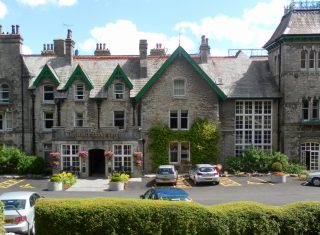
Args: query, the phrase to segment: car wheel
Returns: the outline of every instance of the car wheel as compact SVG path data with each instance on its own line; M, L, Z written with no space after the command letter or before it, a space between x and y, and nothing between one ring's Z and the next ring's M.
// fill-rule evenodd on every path
M312 184L315 186L320 186L320 178L317 177L312 179Z

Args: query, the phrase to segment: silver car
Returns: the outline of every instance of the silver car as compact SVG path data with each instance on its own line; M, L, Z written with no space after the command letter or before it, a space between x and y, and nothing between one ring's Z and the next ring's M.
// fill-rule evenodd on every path
M4 193L0 195L0 199L4 205L4 211L5 223L4 228L6 232L11 233L28 234L28 231L30 231L30 234L35 234L35 219L34 221L35 213L34 207L37 199L40 198L40 195L34 192L22 191L17 192L10 192Z
M193 166L192 166L190 170L189 171L189 177L194 183L196 186L198 183L205 182L209 182L213 184L219 184L220 180L219 174L217 170L211 165L209 164L197 164Z
M307 175L307 179L306 179L308 183L310 183L315 186L320 186L320 172L309 172Z
M155 180L157 184L164 183L171 183L176 184L178 179L178 174L177 170L176 170L174 165L160 165L157 170L156 175L156 176Z

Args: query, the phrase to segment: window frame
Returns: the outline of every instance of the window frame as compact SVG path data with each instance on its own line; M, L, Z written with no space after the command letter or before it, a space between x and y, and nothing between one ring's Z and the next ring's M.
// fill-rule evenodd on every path
M124 100L125 98L125 84L120 82L116 82L118 83L113 84L113 98L116 100ZM122 89L118 90L115 88L118 86L120 87L120 85Z
M313 70L317 69L316 68L316 51L314 50L310 50L308 58L308 69Z
M85 99L85 88L84 84L78 83L79 84L75 84L74 91L74 97L75 101L84 101ZM82 95L81 93L82 91Z
M308 61L308 51L306 49L302 49L304 50L301 50L300 55L300 69L305 70L307 69Z
M43 114L43 128L45 131L49 131L52 130L52 129L54 125L54 112L52 111L44 111ZM52 121L52 126L49 128L47 128L46 122L49 121L47 122ZM52 118L47 118L49 117L45 116L49 114L52 114Z
M74 112L74 127L84 127L86 125L86 121L85 112ZM83 117L78 116L80 113L82 116ZM82 125L79 125L80 122L82 122Z
M79 144L61 144L60 149L61 147L61 170L71 171L71 167L78 167L80 171L80 158L78 154L78 153L80 150L81 145Z
M113 112L113 125L114 127L118 127L120 130L124 130L126 126L125 119L126 121L126 116L125 111L121 110L116 110L114 111ZM117 125L116 126L116 122L120 121L122 120L123 122L123 126ZM121 114L119 113L123 114L123 118L116 118L116 114Z
M185 79L181 78L177 78L173 80L173 94L174 98L182 98L186 96L186 83ZM183 83L181 87L176 87L178 86L177 82L181 82ZM180 93L181 91L181 95Z
M54 103L54 86L49 84L45 84L44 86L43 84L43 102L46 103ZM46 95L50 94L48 95L52 94L52 99L46 99ZM49 91L45 89L49 87L52 88L52 91Z
M241 156L243 150L249 147L253 147L267 151L272 151L272 129L273 121L272 123L273 107L273 100L235 100L235 156Z
M3 83L1 84L0 85L0 103L2 104L6 104L10 103L10 86L8 84L4 83ZM5 98L5 93L8 96L6 97Z
M191 146L189 141L171 141L169 144L169 149L168 153L169 159L168 158L169 164L179 164L182 160L189 161L190 161L191 157L190 153L191 153L190 148ZM172 154L176 154L177 161L172 161ZM188 148L187 150L183 150L182 147L185 144L187 144ZM183 153L184 154L187 154L187 158L182 158ZM170 148L174 145L178 148L174 149Z
M0 132L5 132L12 131L13 129L13 113L11 112L0 112Z
M182 109L184 110L170 110L169 113L169 128L173 130L189 130L189 125L190 121L189 112L190 111ZM176 122L176 128L172 126L173 122ZM185 121L186 123L186 127L182 127L182 125ZM182 115L186 113L188 115L184 116ZM173 116L173 114L176 114L176 116Z
M112 165L113 169L118 170L115 168L120 168L122 167L125 172L133 172L133 156L132 158L133 150L133 146L130 144L125 143L123 144L113 144L112 148L113 150L114 155ZM119 163L122 165L118 166L118 164ZM127 169L125 169L124 168L127 168Z

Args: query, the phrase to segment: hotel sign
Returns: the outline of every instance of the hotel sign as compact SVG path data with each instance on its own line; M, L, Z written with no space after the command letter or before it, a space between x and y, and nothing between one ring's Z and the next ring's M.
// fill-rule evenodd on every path
M56 141L77 140L81 141L86 140L106 140L111 141L120 140L118 141L125 140L134 140L139 139L140 134L137 130L133 129L131 129L124 131L122 130L120 131L113 128L103 129L98 130L86 129L80 129L68 130L60 128L55 128L52 133L53 135L53 140Z

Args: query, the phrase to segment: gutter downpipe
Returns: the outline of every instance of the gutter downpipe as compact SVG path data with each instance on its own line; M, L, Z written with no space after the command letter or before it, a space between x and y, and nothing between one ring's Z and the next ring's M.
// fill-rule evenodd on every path
M24 152L25 148L25 134L24 117L24 76L24 69L22 56L20 56L20 60L21 60L20 64L21 74L21 107L21 122L22 120L21 126L22 130L21 141L21 147Z
M36 153L36 143L35 126L35 95L33 90L31 94L32 104L32 151L35 156Z
M282 150L283 150L281 145L282 143L281 139L282 139L281 125L280 122L282 122L281 117L281 106L280 108L281 100L283 98L279 98L278 101L278 151L283 152ZM279 52L278 67L279 65L278 72L278 76L279 90L280 95L281 93L281 78L282 68L281 70L282 62L281 64L282 58L282 44L280 40L279 48Z

